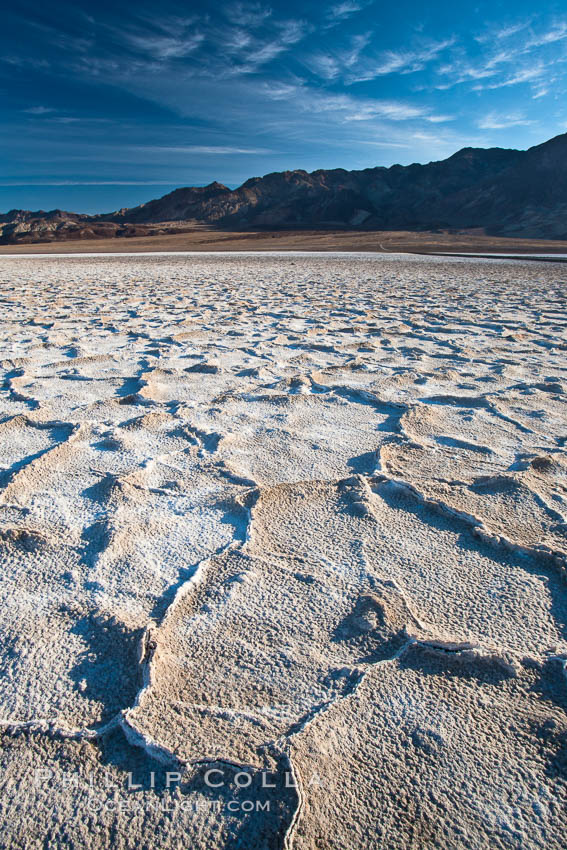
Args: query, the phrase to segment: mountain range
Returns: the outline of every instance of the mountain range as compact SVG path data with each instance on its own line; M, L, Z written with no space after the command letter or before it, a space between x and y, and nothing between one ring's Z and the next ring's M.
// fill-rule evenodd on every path
M350 171L344 169L278 172L250 179L234 190L216 182L204 187L180 188L141 205L97 216L54 210L50 212L15 210L0 215L0 243L23 243L163 234L201 226L233 231L290 229L411 230L423 231L480 228L487 234L531 238L567 239L567 133L527 150L464 148L447 159L422 165L379 167Z

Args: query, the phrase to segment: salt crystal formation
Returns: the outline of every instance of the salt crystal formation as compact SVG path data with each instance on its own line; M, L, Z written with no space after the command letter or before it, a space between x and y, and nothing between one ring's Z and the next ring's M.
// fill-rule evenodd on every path
M561 264L425 258L404 255L234 255L0 259L2 389L0 393L0 672L0 818L5 848L298 848L563 848L567 794L567 378L567 285Z

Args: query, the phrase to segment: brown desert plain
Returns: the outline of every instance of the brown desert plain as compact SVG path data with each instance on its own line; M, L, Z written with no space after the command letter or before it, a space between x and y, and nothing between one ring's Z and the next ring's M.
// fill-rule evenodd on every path
M0 254L47 254L157 252L186 251L267 251L281 250L322 251L403 252L427 253L446 252L450 253L567 254L567 241L486 236L481 229L456 232L385 231L305 230L250 231L238 232L198 227L185 231L180 225L180 232L153 236L98 239L77 239L65 241L0 245Z

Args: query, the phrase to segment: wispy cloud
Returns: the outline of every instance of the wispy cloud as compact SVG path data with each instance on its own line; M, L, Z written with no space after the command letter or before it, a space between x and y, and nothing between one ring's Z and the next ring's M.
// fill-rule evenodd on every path
M436 85L437 90L447 90L458 84L476 82L473 91L491 90L526 83L536 86L540 97L543 90L540 83L554 65L565 62L567 58L564 51L558 51L555 46L567 39L567 20L556 20L547 27L540 27L536 32L532 18L504 27L496 26L476 38L486 49L481 60L470 61L462 47L452 59L437 68L438 74L447 80Z
M330 104L330 108L344 111L346 121L367 121L378 117L392 121L404 121L427 116L427 110L422 107L394 101L365 101L349 99L343 104Z
M162 61L171 59L184 57L195 51L203 42L205 38L204 34L197 32L184 37L174 37L156 34L138 35L131 34L125 37L132 47L141 52L149 55L153 58Z
M372 33L369 32L352 36L346 47L329 52L317 51L304 57L303 61L307 68L324 80L335 80L349 73L359 62L361 54L370 43L372 38Z
M518 113L506 114L491 112L478 121L477 126L483 130L496 130L519 126L529 126L535 122L527 119L525 115Z
M228 19L243 28L255 28L261 25L274 14L272 9L259 3L245 3L239 2L234 4L229 4L225 13Z
M325 80L330 81L339 78L343 69L341 63L337 57L332 55L320 52L317 52L306 57L303 63L315 74Z
M429 108L401 101L363 98L359 98L342 93L331 93L317 90L301 85L288 85L285 90L272 91L269 86L265 88L266 96L271 99L291 101L300 111L314 113L334 113L341 122L355 122L370 121L377 118L395 122L419 119L441 123L452 119L448 116L434 115Z
M527 18L516 22L504 25L498 24L493 28L475 37L477 42L481 43L485 43L504 40L509 38L523 31L530 26L532 22L532 18Z
M567 21L557 21L551 28L546 31L543 31L529 39L526 44L526 49L531 49L555 43L567 39Z
M357 0L343 0L343 2L338 3L330 7L327 13L327 18L334 22L341 22L349 18L369 5L372 0L369 2L357 2Z
M294 45L302 40L312 28L303 20L292 20L294 19L281 21L276 26L280 33L279 37L282 43L286 45Z
M408 142L404 143L381 140L373 141L363 140L358 143L369 146L384 148L411 149L412 145Z
M503 81L501 85L505 86L516 85L522 83L531 82L540 79L545 72L546 68L545 64L542 62L535 63L535 65L521 69L511 76Z
M411 74L424 69L431 62L439 58L441 54L455 43L454 37L434 42L423 42L412 49L393 49L366 55L366 49L372 45L373 32L353 35L346 46L324 52L320 50L304 56L303 61L307 68L324 80L340 80L347 85L375 80L380 77L392 74Z
M351 83L368 81L394 73L405 74L410 74L424 69L427 64L438 58L447 49L455 43L455 39L451 38L436 42L431 42L410 50L388 50L383 52L376 58L366 58L349 76L347 82Z
M136 29L116 34L134 54L119 62L124 69L134 73L141 62L153 62L181 64L186 60L185 70L193 68L194 73L200 76L210 75L216 78L256 73L263 67L289 51L306 36L312 28L305 20L283 17L276 17L271 10L259 4L246 4L238 3L224 11L224 16L204 16L180 22L176 17L174 25L165 17L153 23L145 21L143 28L139 23Z
M136 150L154 153L161 153L166 154L170 153L189 154L222 155L232 155L236 154L249 155L265 154L274 153L274 151L264 148L243 148L227 146L203 145L169 146L162 146L136 145Z
M445 91L459 84L487 78L494 76L496 72L493 67L489 67L485 64L476 67L461 59L457 59L444 63L436 69L437 73L441 78L445 78L442 82L438 82L434 87L441 91Z
M40 71L50 69L51 63L45 59L27 56L13 55L4 55L0 57L0 62L15 68L27 68Z
M32 115L36 116L40 116L54 113L56 111L53 108L40 105L24 109L23 112Z
M522 68L510 76L491 83L475 86L473 90L480 91L487 89L495 89L508 87L526 83L533 83L542 79L546 72L546 65L542 62L537 62L536 64Z
M532 95L532 100L537 100L550 94L550 88L542 81L538 87L534 88Z

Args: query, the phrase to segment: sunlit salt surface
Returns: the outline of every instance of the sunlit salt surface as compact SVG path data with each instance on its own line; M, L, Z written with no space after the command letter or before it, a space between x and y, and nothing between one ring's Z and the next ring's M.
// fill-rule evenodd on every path
M566 702L567 282L558 264L362 253L185 253L174 254L1 256L0 525L0 693L2 726L0 815L4 846L126 847L261 848L561 847L564 843Z

